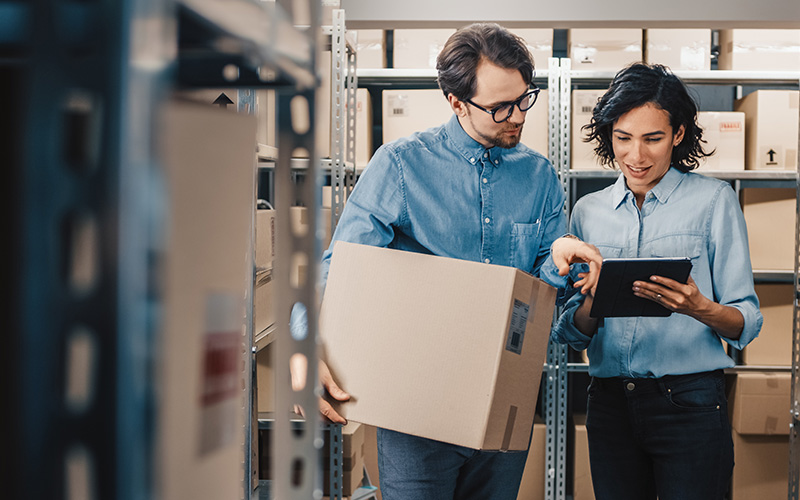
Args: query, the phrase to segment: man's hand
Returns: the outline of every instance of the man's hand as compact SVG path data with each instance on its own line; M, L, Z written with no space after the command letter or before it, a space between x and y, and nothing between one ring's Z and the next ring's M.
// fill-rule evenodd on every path
M350 395L340 388L333 379L329 369L325 363L320 360L319 365L319 378L323 389L332 397L336 400L342 402L346 401L350 399ZM347 420L337 413L333 408L324 398L319 398L319 409L321 414L334 423L342 424L346 424Z
M553 244L551 253L554 263L558 269L561 276L566 276L569 272L571 264L580 263L588 263L590 272L579 275L581 279L574 284L576 288L580 287L582 294L593 292L598 280L599 274L603 259L598 249L593 245L584 242L575 236L569 235L557 239Z

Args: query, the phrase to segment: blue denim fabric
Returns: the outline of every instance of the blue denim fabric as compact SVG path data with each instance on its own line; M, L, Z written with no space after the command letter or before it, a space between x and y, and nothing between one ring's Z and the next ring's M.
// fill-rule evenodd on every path
M563 210L564 193L553 167L545 157L521 144L511 149L496 147L487 149L464 132L455 115L447 123L382 146L374 155L348 199L328 250L324 252L320 273L325 282L335 241L344 241L514 267L530 273L559 288L565 287L566 278L560 277L549 256L551 243L566 232L566 217Z
M586 423L594 493L597 500L671 500L722 500L728 488L733 468L733 446L727 412L724 375L720 369L713 372L664 377L659 379L593 378L590 384Z
M488 452L440 442L379 428L377 436L380 477L380 489L384 500L516 500L528 451L504 452Z
M570 232L599 248L604 257L690 257L693 265L691 275L703 295L721 304L739 309L744 319L744 326L740 339L722 339L737 348L742 348L757 336L763 322L754 288L745 223L734 191L728 183L693 173L682 173L673 167L647 195L640 211L621 174L615 184L599 192L585 196L576 203L570 225ZM686 315L674 314L665 318L639 317L602 319L594 336L583 335L574 325L574 313L585 297L577 293L570 298L552 334L553 341L570 344L579 351L588 347L589 375L600 377L654 377L710 371L735 365L727 355L718 335L709 327Z

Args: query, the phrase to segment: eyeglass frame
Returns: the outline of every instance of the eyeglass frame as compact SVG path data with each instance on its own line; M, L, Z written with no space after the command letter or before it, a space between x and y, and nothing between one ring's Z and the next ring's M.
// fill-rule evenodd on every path
M514 111L515 106L520 109L521 112L525 112L531 109L538 99L538 95L541 89L534 84L532 84L534 88L530 89L513 101L504 102L496 106L490 110L483 107L475 103L470 99L463 100L480 110L492 115L493 122L498 123L503 123L511 117ZM502 108L510 105L509 111L506 117L498 121L495 114ZM529 107L523 110L520 105L523 99L533 94L533 100Z

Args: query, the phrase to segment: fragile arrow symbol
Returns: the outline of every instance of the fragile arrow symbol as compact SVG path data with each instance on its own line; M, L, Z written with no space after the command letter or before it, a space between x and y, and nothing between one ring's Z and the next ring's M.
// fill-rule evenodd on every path
M228 105L234 103L223 91L217 98L213 103L218 105L222 108L227 108Z

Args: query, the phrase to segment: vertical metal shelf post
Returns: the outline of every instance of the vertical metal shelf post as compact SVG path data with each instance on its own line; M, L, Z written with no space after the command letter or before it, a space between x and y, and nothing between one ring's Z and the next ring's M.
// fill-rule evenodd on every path
M347 141L345 136L348 110L345 103L347 99L346 88L347 69L348 61L345 34L345 14L343 9L335 9L332 13L331 52L332 67L331 72L331 113L332 117L330 134L331 152L331 225L332 231L336 226L344 206L345 182L345 161Z
M798 500L800 496L800 437L798 433L800 425L800 295L800 131L798 137L798 162L796 180L795 244L793 286L794 290L793 301L793 323L791 399L791 426L789 438L789 464L788 499L793 500ZM800 113L798 113L798 122L800 125Z

